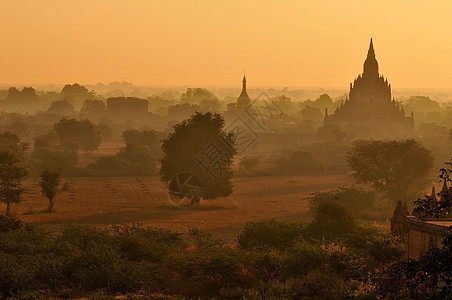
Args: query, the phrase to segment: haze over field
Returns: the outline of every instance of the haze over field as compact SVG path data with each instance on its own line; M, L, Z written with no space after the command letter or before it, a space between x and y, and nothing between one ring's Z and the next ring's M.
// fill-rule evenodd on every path
M54 0L32 1L19 0L15 1L3 1L0 16L3 45L0 49L0 83L13 85L60 84L71 82L94 84L98 82L124 81L148 85L169 85L236 86L244 68L251 77L250 86L299 86L347 88L349 83L360 72L370 36L374 38L376 53L381 65L381 73L388 77L395 88L449 88L452 75L452 41L450 37L452 3L448 1L431 2L423 1L347 1L308 2L304 1L260 1L256 0L238 1L119 1L115 0L79 1L58 1Z
M452 57L452 1L412 1L204 0L39 0L2 0L0 7L1 48L0 54L0 299L449 299L452 294Z

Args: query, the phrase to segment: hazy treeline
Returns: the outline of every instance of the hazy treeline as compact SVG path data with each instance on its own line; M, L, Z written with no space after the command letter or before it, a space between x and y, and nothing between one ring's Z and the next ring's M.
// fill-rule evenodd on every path
M85 175L144 175L155 174L161 154L158 141L171 133L173 125L197 112L217 112L223 115L227 124L233 122L239 113L235 104L239 89L232 89L229 93L222 91L222 97L217 96L214 90L198 88L161 89L158 94L146 95L131 84L118 82L107 85L97 85L95 91L78 84L66 84L60 92L35 90L31 87L19 88L13 87L0 91L0 126L2 132L8 131L16 133L22 142L30 143L29 153L36 166L59 156L72 171L67 173ZM237 176L257 175L290 175L347 174L346 153L357 139L415 138L432 151L437 166L449 158L449 151L452 139L452 104L437 102L425 96L415 96L402 98L406 114L415 113L415 133L411 136L383 136L371 128L360 126L343 128L338 125L323 125L325 107L332 113L346 98L338 93L335 99L324 93L315 98L300 100L310 94L299 90L293 91L286 88L282 90L266 90L270 103L278 108L278 114L266 117L266 130L256 130L257 141L238 157L235 166ZM131 141L127 137L127 130L135 130L150 138L151 142ZM131 102L131 106L114 109L109 103L112 99L122 99ZM145 108L134 107L132 103L142 100ZM144 164L135 163L143 158ZM112 151L104 152L105 146Z

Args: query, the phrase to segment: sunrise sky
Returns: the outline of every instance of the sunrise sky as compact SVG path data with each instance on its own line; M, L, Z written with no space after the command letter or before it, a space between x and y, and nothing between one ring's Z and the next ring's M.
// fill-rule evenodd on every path
M147 85L168 85L231 86L239 84L245 67L250 86L293 87L333 87L346 88L361 71L371 36L374 40L374 45L381 72L388 78L393 87L428 88L452 88L452 1L395 1L391 0L357 1L245 0L241 1L223 0L158 1L148 0L2 0L0 12L1 43L0 50L0 84L90 83L124 81Z

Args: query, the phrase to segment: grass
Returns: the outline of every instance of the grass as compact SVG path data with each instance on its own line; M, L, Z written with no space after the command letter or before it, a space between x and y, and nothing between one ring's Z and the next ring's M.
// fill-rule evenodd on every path
M160 181L158 177L86 177L64 178L70 188L56 197L54 207L55 213L42 214L37 212L46 210L48 206L48 200L43 197L38 189L29 189L21 203L12 207L13 215L20 216L25 222L52 225L71 223L86 224L101 226L116 223L124 224L141 223L148 226L156 226L181 232L193 227L199 227L210 232L214 232L220 238L227 237L234 239L238 232L238 228L250 221L256 221L273 218L278 219L283 219L306 214L308 207L307 200L302 200L315 191L326 191L351 184L351 179L345 176L291 177L242 177L234 179L234 193L231 197L214 200L201 200L201 206L191 209L175 209L169 201L165 187ZM30 178L25 181L26 188L37 185L38 178ZM0 210L5 210L4 206L0 204Z

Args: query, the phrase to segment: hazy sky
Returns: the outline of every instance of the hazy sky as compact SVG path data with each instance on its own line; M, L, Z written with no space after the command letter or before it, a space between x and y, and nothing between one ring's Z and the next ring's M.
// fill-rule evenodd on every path
M398 1L390 0L368 1L333 1L205 0L160 0L1 0L0 19L1 36L0 53L0 84L89 83L123 81L149 85L170 85L215 86L240 85L244 68L250 86L286 86L337 87L345 89L361 71L371 36L374 40L374 45L381 72L388 78L393 87L431 87L452 88L452 1Z

